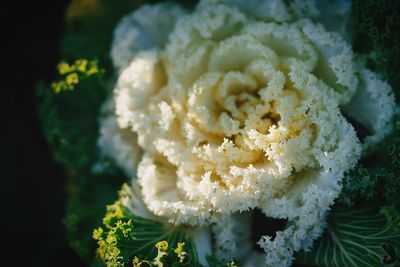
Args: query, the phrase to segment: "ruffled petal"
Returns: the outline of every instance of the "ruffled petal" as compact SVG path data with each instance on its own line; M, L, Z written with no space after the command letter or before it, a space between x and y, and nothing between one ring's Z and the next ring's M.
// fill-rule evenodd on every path
M161 3L154 5L144 5L129 15L123 18L117 27L114 33L114 37L111 52L111 57L115 68L121 71L128 66L135 55L140 51L163 47L167 41L170 33L173 29L177 18L183 16L186 12L180 5L172 3Z
M309 20L302 20L296 23L301 27L303 32L312 43L319 53L319 60L315 68L314 73L317 77L321 79L330 86L335 89L338 95L338 100L339 104L344 104L350 101L357 88L358 83L358 79L356 75L356 67L354 61L354 55L349 44L337 33L326 31L323 25L313 23Z
M364 153L367 153L373 149L376 144L383 140L393 129L392 120L396 109L395 97L389 84L384 81L375 73L360 65L359 70L360 83L355 94L350 102L343 107L343 111L350 117L368 129L368 133L363 141L362 139Z
M109 99L103 106L102 111L102 115L100 118L100 126L98 142L98 146L102 154L110 158L114 159L116 164L124 170L126 174L133 178L136 174L136 167L139 161L141 154L141 149L137 143L137 135L133 132L127 129L120 128L118 124L116 115L114 114L115 108L114 99Z

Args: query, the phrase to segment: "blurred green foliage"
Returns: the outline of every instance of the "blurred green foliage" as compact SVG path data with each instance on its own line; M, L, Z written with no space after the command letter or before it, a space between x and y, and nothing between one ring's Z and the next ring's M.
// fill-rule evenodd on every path
M397 100L399 100L400 94L400 17L399 13L400 7L400 1L396 0L354 0L353 4L354 16L357 21L357 28L359 35L356 45L361 46L366 46L362 52L370 52L369 63L371 68L380 72L387 79L393 87L397 95Z

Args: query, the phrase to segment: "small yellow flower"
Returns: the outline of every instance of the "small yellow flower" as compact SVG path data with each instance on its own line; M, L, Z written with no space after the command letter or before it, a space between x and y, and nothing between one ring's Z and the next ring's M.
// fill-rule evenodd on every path
M157 266L158 267L164 267L164 263L161 260L163 257L168 255L166 252L168 248L168 244L167 241L160 241L155 245L158 250L158 253L155 259L154 260L153 264Z
M141 262L139 258L136 256L135 256L132 262L133 266L134 267L140 267L141 266Z
M71 66L67 63L65 61L61 62L58 66L58 70L60 75L62 75L66 74L75 70L75 66Z
M56 93L60 93L62 91L63 87L63 82L55 82L51 84L51 86L55 92Z
M116 218L119 219L121 219L125 217L125 216L122 209L120 207L118 202L110 206L109 204L107 207L107 213L105 217L103 219L103 223L108 226L109 226L112 220Z
M103 228L100 227L96 229L93 232L93 238L96 240L100 240L102 235L103 235L104 231Z
M65 80L67 85L72 86L78 83L79 82L79 78L77 73L72 73L68 75L67 75Z
M160 250L161 251L166 251L168 248L168 242L166 241L161 241L156 244L156 248Z
M179 262L182 263L185 259L187 254L183 249L185 245L185 243L183 242L178 242L177 247L174 251L177 255L179 259Z
M97 66L98 65L92 65L88 71L85 73L89 76L95 74L99 72L99 70Z
M85 73L87 68L88 62L88 60L84 59L80 59L75 61L75 65L78 71L84 73Z

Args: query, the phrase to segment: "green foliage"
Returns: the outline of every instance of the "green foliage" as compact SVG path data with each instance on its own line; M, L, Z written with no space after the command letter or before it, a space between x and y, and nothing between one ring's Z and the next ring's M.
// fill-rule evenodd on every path
M120 193L120 199L113 204L107 207L107 212L103 220L103 225L94 231L93 236L98 245L97 254L104 262L108 267L121 266L147 266L144 264L153 264L157 266L190 266L192 267L199 266L195 245L184 233L184 229L134 215L123 204L131 193L125 184ZM185 250L183 250L183 242Z
M131 11L138 1L123 0L118 2L106 0L76 0L71 3L66 15L66 28L61 47L62 56L65 60L59 66L60 77L51 85L40 84L37 89L39 100L39 114L44 134L52 150L54 159L68 169L68 174L73 188L66 212L65 222L69 241L76 251L93 266L101 266L102 262L95 257L96 243L91 237L93 229L100 226L106 209L106 205L113 202L117 197L117 192L124 180L120 172L109 163L108 171L113 175L96 175L91 172L93 166L98 160L98 150L96 145L98 134L98 120L100 108L112 88L110 74L98 67L98 61L103 68L112 69L108 55L114 26L122 15ZM98 60L75 60L79 58L96 59Z
M396 128L392 136L388 137L384 143L388 144L386 150L379 154L379 157L388 158L385 162L386 164L377 168L370 168L368 169L362 166L357 167L345 176L343 184L343 190L341 196L342 201L350 204L354 202L366 200L378 200L386 205L390 205L395 207L396 211L400 213L400 129Z
M109 86L103 70L97 66L97 62L80 59L71 64L63 61L59 66L60 78L50 86L42 84L38 86L39 106L39 114L44 134L52 150L54 159L66 167L72 190L66 213L65 222L70 243L80 255L94 266L98 266L100 262L96 262L95 253L96 244L91 237L92 230L101 224L101 220L105 212L105 206L116 200L117 192L125 179L115 177L123 177L119 171L109 163L108 172L113 175L100 174L92 174L93 165L99 161L99 152L97 148L98 124L98 118L101 106L109 92ZM77 82L70 83L67 78L74 74L77 78Z
M395 139L391 145L389 145L388 150L389 156L391 160L392 166L394 169L399 170L400 168L400 135L399 133L396 139ZM400 130L396 130L399 132L400 134Z
M40 83L38 88L39 104L39 115L42 125L44 134L53 151L54 159L76 173L87 173L97 159L97 149L96 142L98 134L98 117L101 105L108 94L109 86L103 72L99 70L93 61L78 60L71 67L66 63L61 63L60 68L62 74L58 82L53 83L53 88ZM71 69L82 62L87 62L85 70L81 72L77 70L65 70L67 66ZM68 82L68 78L72 75L80 78L73 82Z
M239 262L235 259L231 259L230 261L226 262L221 261L216 259L216 258L209 256L208 255L206 259L209 266L210 267L238 267L240 266Z
M372 174L365 168L359 166L349 172L345 178L343 187L342 196L345 200L345 202L353 203L355 197L360 196L368 200L372 199L372 198L376 197L378 188L376 188L377 183L380 177L381 178L386 176L382 176L378 173Z
M363 167L358 167L351 171L345 179L342 197L343 201L348 203L352 203L358 199L364 199L368 200L377 199L382 199L386 203L396 206L400 213L400 179L399 168L387 168L383 167L377 170L369 170Z
M391 208L384 208L379 213L379 206L373 203L365 203L361 206L346 207L338 205L333 210L323 237L317 241L312 251L307 253L298 253L297 260L302 263L312 266L325 267L354 267L363 266L367 267L386 266L399 266L400 262L400 218L397 213Z
M106 205L116 200L118 196L117 194L123 179L100 175L92 175L86 177L82 176L78 177L74 177L73 186L76 185L72 190L71 197L68 203L65 220L65 224L67 228L67 235L70 243L80 256L93 266L101 266L101 262L95 257L95 251L97 246L95 241L90 237L93 230L101 225L104 214L106 211Z
M399 98L400 66L400 16L398 10L400 10L400 1L396 0L354 0L353 5L356 17L358 22L357 26L359 31L363 36L360 36L359 43L370 43L372 46L373 54L370 62L373 68L379 71L386 76L397 91L397 95ZM364 41L366 37L367 42Z

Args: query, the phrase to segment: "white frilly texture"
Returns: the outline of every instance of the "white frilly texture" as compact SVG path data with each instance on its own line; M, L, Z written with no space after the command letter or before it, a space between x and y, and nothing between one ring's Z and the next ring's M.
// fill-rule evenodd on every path
M104 154L112 158L133 180L134 201L124 203L138 215L175 224L190 225L201 255L213 252L220 259L238 258L244 266L290 266L296 251L310 249L313 242L324 230L327 213L341 191L340 182L345 172L351 169L363 154L367 153L390 132L395 103L391 87L373 72L367 69L360 56L353 53L350 45L352 38L349 1L217 0L202 0L194 11L188 11L176 4L166 3L144 6L122 19L115 31L111 54L113 62L119 76L113 95L104 105L98 143ZM289 220L287 226L273 237L262 235L257 243L264 251L264 255L252 249L252 211L257 208L267 217ZM360 137L347 118L367 129L367 135Z

